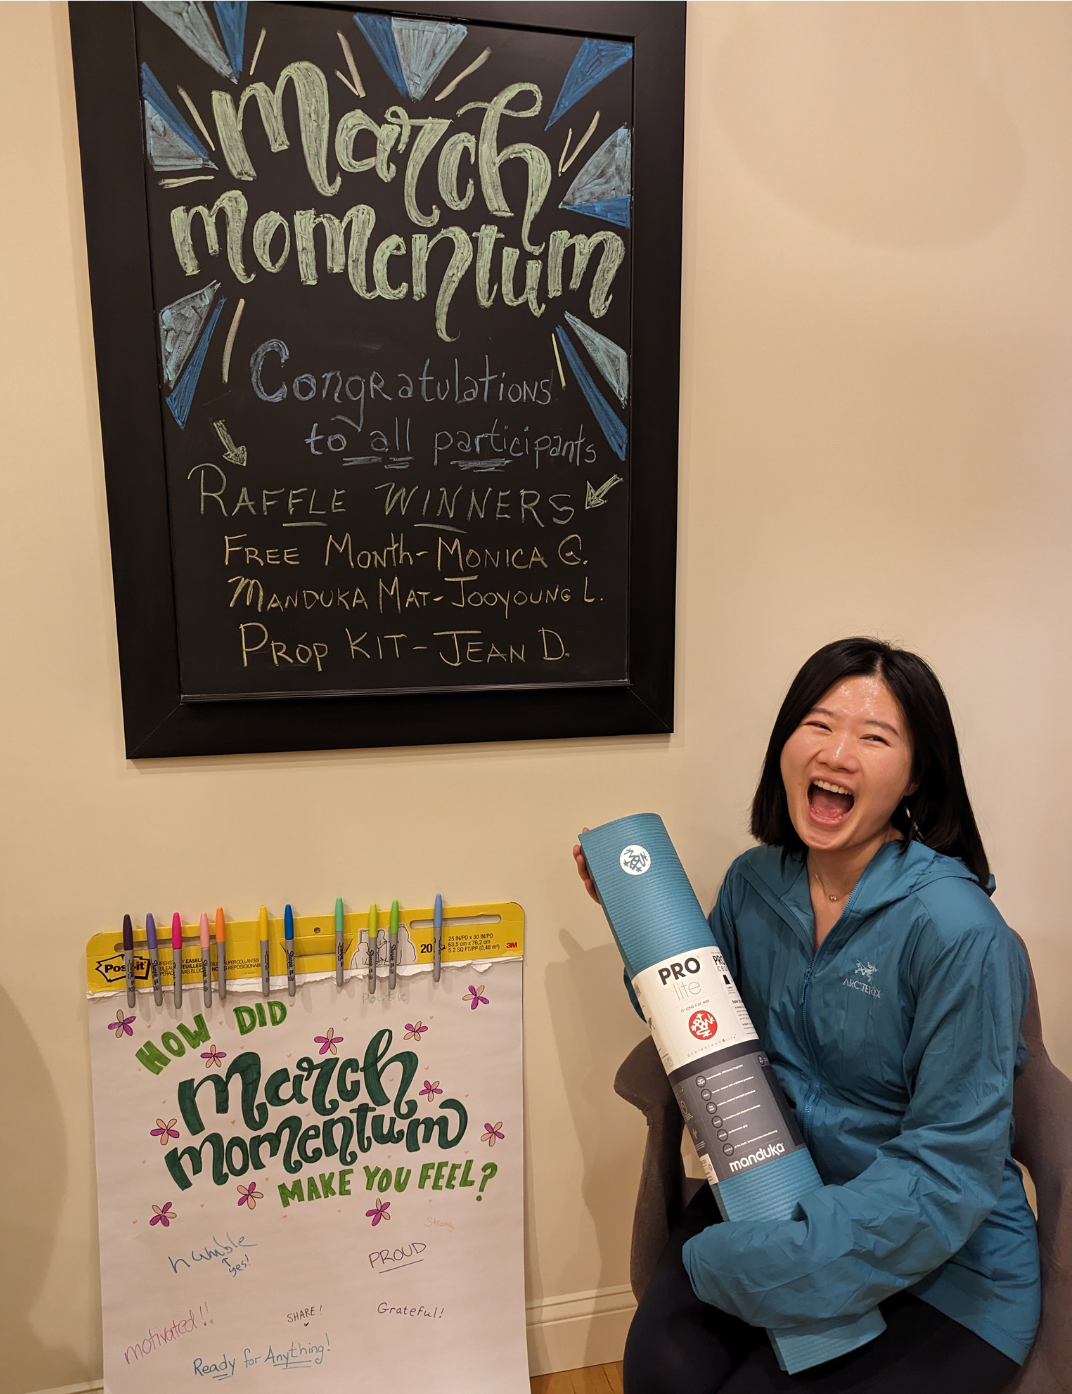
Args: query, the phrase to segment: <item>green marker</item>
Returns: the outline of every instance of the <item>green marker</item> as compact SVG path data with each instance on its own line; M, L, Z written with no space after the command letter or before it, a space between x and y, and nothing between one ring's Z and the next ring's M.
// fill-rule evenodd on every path
M342 897L337 897L335 905L335 944L336 984L340 987L344 985L344 913Z
M392 903L390 915L389 938L389 991L394 991L396 986L396 976L398 953L399 914L399 904L396 898Z

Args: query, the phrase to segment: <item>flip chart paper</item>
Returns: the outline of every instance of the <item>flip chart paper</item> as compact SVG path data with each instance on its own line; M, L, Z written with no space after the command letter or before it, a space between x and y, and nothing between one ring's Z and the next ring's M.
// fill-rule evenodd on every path
M371 999L364 978L306 981L292 1000L231 983L226 1001L205 1009L199 989L187 990L181 1010L141 990L134 1009L116 992L95 993L88 1004L96 1120L106 1391L121 1394L154 1386L182 1392L224 1379L253 1394L286 1384L325 1394L376 1386L496 1394L528 1391L524 1314L522 1188L521 958L476 965L446 966L437 985L428 969L413 968L390 995L383 980Z

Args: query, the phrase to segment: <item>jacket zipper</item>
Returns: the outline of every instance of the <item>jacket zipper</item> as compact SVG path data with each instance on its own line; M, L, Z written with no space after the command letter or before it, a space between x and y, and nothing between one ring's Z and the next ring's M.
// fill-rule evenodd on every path
M802 987L801 1000L802 1020L812 1072L812 1076L801 1112L801 1125L806 1145L810 1145L810 1125L812 1116L821 1091L821 1081L816 1047L808 1016L807 1007L811 983L821 957L833 934L833 926L814 955L805 975ZM855 887L837 923L837 928L849 913L852 901L856 894Z

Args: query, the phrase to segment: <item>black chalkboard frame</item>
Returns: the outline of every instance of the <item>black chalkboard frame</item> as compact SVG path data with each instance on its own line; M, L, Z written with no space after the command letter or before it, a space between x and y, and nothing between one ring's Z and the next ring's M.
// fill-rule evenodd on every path
M69 5L120 666L126 753L130 759L279 751L464 743L670 733L674 722L677 472L684 79L685 4L674 0L471 0L467 3L362 3L363 8L626 39L634 42L634 216L633 345L633 457L630 553L629 679L626 685L191 702L182 701L153 311L132 3L82 0Z

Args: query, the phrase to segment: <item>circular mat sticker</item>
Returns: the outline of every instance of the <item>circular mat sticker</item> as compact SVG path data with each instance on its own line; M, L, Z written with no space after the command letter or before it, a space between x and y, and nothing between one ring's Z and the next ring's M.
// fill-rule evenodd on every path
M636 876L644 874L650 867L652 863L651 857L647 850L639 845L629 845L624 848L620 855L619 861L622 870L628 874Z
M689 1030L693 1036L700 1040L705 1041L712 1039L717 1034L717 1021L713 1014L706 1010L698 1010L690 1016L688 1024Z

